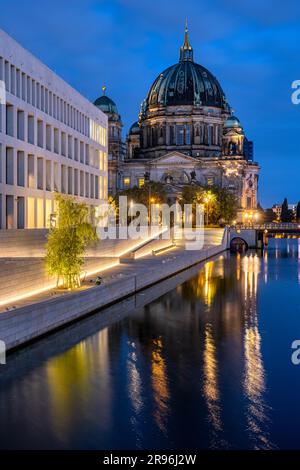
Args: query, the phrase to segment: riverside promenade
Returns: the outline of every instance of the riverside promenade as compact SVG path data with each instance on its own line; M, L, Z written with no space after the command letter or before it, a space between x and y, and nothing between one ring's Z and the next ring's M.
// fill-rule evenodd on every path
M101 267L101 258L98 259L98 267L93 274L85 278L80 289L73 292L68 292L52 288L40 293L10 303L6 302L0 306L0 340L5 342L7 351L13 349L29 342L88 315L100 309L136 293L184 270L217 255L227 249L227 231L222 229L205 230L205 243L201 250L186 250L184 241L179 239L173 241L172 245L164 243L162 249L158 239L150 243L150 252L148 244L131 250L114 261L110 267L104 263L103 271ZM95 285L95 280L98 275L103 279L100 286ZM119 315L115 315L116 321Z

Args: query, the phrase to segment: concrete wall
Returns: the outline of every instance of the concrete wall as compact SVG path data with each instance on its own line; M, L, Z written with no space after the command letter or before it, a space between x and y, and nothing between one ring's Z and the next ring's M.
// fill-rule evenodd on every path
M47 275L45 264L45 260L40 258L20 258L17 260L7 258L0 260L0 306L6 303L13 304L15 298L19 298L25 296L30 292L32 296L35 291L50 289L56 287L56 279ZM118 263L118 259L114 258L86 258L82 269L82 273L99 271Z
M0 339L5 342L8 350L21 345L44 334L52 331L106 305L123 298L178 272L219 253L226 249L226 243L196 252L184 252L179 256L173 256L170 251L169 257L155 258L155 264L150 260L152 264L143 263L142 270L137 270L135 275L123 275L107 284L92 287L86 290L43 301L32 305L25 306L9 312L5 312L0 315Z
M10 230L0 230L0 258L7 258L20 257L25 258L32 257L36 257L40 258L45 256L45 247L47 240L48 229L32 229L30 230L12 229ZM125 252L145 243L145 240L141 239L138 240L124 239L117 238L116 240L104 239L106 240L100 240L95 244L91 244L86 251L86 257L119 257ZM117 237L120 235L117 231Z

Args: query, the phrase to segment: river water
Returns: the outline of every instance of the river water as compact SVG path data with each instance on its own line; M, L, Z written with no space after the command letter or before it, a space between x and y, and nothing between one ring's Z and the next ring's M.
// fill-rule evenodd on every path
M244 255L226 253L202 265L185 272L115 306L18 351L7 358L7 364L0 367L0 448L64 449L300 449L300 366L293 365L291 343L300 337L300 240L271 240L268 250L263 253L249 251ZM113 320L110 326L105 326L108 318Z

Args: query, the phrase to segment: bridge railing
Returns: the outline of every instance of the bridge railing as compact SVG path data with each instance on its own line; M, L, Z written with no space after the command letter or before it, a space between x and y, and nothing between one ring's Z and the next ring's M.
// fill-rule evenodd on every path
M237 224L234 226L232 226L232 228L239 229L244 229L265 230L292 230L294 229L298 231L300 230L300 224L298 223L273 223L257 224L253 224L249 223L247 224Z

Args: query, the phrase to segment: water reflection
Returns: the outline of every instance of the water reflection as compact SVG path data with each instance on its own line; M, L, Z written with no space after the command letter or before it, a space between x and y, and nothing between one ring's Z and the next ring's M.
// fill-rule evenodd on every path
M204 357L203 392L206 400L208 412L208 419L212 426L211 432L212 436L210 444L210 448L218 448L220 444L218 437L223 428L221 416L222 412L220 400L220 394L218 386L218 367L216 353L216 348L213 337L212 330L212 325L208 323L206 327L204 349Z
M143 306L135 309L131 307L129 316L106 328L98 330L96 316L94 332L91 323L88 336L63 349L62 344L82 330L83 324L74 325L69 333L56 334L55 342L47 342L48 357L42 345L28 348L23 353L11 357L7 369L1 369L0 410L0 441L2 446L33 448L93 448L97 449L136 448L232 448L265 449L274 448L278 443L274 437L274 412L270 398L269 384L271 367L266 365L265 353L267 344L272 344L272 328L261 328L262 317L266 320L271 314L269 290L267 305L261 292L270 285L280 286L280 281L292 278L298 289L300 271L298 240L290 244L289 253L275 246L262 254L251 252L234 256L227 254L210 261L192 277L187 276L179 285ZM276 309L276 300L271 308Z
M244 390L246 397L246 416L248 427L249 436L255 449L267 449L272 448L268 435L268 418L267 414L268 410L265 402L264 395L266 388L266 379L261 350L261 336L259 331L259 327L257 309L257 297L258 279L261 264L257 253L244 257L242 261L242 269L244 277L245 320L244 342L245 358L244 383ZM265 254L264 259L265 266L267 266L267 257Z
M162 340L158 338L153 341L153 346L151 362L151 379L153 391L153 398L155 403L154 414L154 418L160 430L165 434L167 433L167 422L169 393L167 379L167 373L165 361L162 354L163 347L162 346Z

